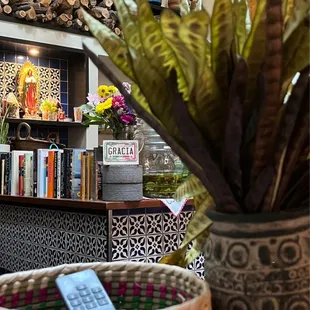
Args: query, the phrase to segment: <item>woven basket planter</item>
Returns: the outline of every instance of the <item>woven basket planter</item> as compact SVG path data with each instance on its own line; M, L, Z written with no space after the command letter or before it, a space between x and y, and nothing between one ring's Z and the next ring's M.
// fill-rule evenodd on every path
M37 270L21 272L0 276L0 307L8 309L16 308L28 310L37 309L66 309L55 285L55 279L62 274L68 274L87 269L93 269L97 274L103 284L113 303L116 309L152 309L187 310L211 310L211 298L209 289L206 283L198 278L190 271L177 267L158 264L148 264L121 262L115 263L92 263L65 265L49 268Z

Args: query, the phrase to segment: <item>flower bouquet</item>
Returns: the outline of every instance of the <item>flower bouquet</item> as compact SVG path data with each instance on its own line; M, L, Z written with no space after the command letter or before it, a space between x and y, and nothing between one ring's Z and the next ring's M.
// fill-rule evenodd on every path
M42 119L45 120L57 121L57 116L58 104L57 100L52 98L48 98L43 100L40 106L40 110L42 113Z
M134 111L126 105L125 100L123 95L121 95L116 87L112 86L101 85L98 88L97 94L88 94L88 98L87 96L88 103L82 106L83 113L87 119L87 120L82 123L85 125L102 125L104 129L110 128L112 130L114 138L117 139L120 134L128 130L128 126L129 127L136 124L136 115ZM130 94L130 83L123 83L123 85Z

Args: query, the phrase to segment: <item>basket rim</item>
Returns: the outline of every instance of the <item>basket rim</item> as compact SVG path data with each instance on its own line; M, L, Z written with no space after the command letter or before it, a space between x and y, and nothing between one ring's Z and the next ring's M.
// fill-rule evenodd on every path
M201 294L209 290L208 284L193 273L192 271L176 266L154 263L143 263L122 261L120 262L103 262L83 263L65 264L53 267L49 267L40 269L30 270L6 274L0 276L0 286L12 284L18 282L24 282L32 279L37 280L46 277L54 277L59 275L81 271L87 269L92 269L96 271L117 271L121 270L130 272L131 271L151 272L156 273L165 274L178 277L186 277L196 285L201 288Z

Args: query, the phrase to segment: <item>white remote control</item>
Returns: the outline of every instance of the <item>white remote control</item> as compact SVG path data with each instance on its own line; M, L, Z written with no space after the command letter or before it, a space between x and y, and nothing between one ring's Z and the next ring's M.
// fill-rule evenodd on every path
M65 302L68 309L73 310L88 310L92 309L97 310L116 310L96 274L92 269L87 270L59 277L56 280L56 284Z

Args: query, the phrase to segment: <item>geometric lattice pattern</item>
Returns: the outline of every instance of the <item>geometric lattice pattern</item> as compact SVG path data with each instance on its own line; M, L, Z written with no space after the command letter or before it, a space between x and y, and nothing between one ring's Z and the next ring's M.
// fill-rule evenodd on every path
M161 257L177 249L181 242L184 236L187 224L192 215L191 208L184 209L177 218L166 208L145 208L147 209L125 210L112 210L111 233L111 261L119 261L123 260L153 263L158 262ZM199 276L203 277L204 271L204 259L202 255L192 263L189 269L194 270Z
M17 271L42 268L50 266L55 266L66 263L72 263L102 261L107 261L107 219L106 215L97 215L49 210L38 208L31 208L16 206L4 205L0 205L0 267L12 271Z
M40 88L40 101L49 97L55 98L60 101L60 71L61 70L35 66L40 78L39 82ZM0 97L4 97L10 92L14 92L17 96L16 92L17 86L17 82L19 71L22 66L21 64L12 63L8 62L0 62L0 76L2 77L2 81L0 85Z
M0 98L4 98L9 92L13 92L16 94L18 74L23 63L27 60L31 61L37 69L40 79L40 104L42 99L45 99L49 97L56 98L60 101L67 116L68 114L68 61L54 58L33 57L23 56L22 60L19 59L17 54L0 51Z
M192 209L187 207L176 217L166 208L151 208L141 209L104 211L99 214L94 214L75 212L68 212L38 208L30 208L22 206L0 205L0 268L15 271L34 269L59 265L65 263L73 263L99 261L133 261L155 263L163 256L176 250L184 236L187 224L192 215ZM204 259L202 255L188 267L199 276L203 278L204 270Z

